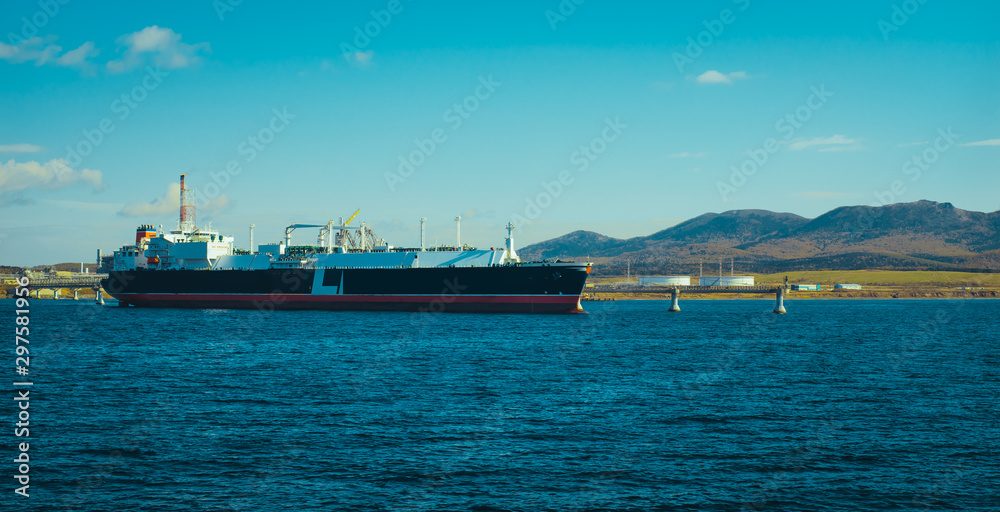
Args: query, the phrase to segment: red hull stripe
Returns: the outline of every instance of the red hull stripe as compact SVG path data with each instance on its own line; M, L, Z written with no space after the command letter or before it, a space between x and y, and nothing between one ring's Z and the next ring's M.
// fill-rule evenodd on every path
M174 294L167 293L157 294L139 294L119 293L114 296L123 301L175 301L179 300L194 301L222 301L243 302L268 301L318 303L357 303L361 302L380 303L428 303L432 302L453 303L521 304L576 304L580 297L573 295L554 296L550 295L378 295L320 295L286 294Z

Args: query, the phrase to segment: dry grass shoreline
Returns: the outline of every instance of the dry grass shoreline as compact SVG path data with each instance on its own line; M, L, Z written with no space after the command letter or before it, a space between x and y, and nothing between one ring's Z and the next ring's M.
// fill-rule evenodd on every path
M898 291L868 291L862 290L845 292L789 292L785 295L786 300L826 300L849 299L903 299L1000 299L1000 291L990 290L964 291L916 291L912 290ZM660 292L645 293L626 293L610 292L588 293L584 300L670 300L670 293ZM685 300L728 300L737 299L760 300L768 299L773 301L773 294L700 294L695 292L687 293L682 292L681 297Z
M859 270L849 271L807 271L772 274L753 274L757 285L779 286L784 283L786 276L789 284L820 284L823 288L819 291L787 291L786 298L790 300L801 299L945 299L1000 298L1000 273L942 272L938 271ZM648 293L584 292L598 299L656 299L669 298L669 288L662 288ZM773 294L709 294L687 293L681 292L686 299L758 299L773 297ZM625 276L590 278L587 283L601 285L626 284ZM833 290L834 284L851 283L863 285L861 290ZM633 286L637 283L634 275L629 283ZM697 276L693 276L691 282L697 282Z

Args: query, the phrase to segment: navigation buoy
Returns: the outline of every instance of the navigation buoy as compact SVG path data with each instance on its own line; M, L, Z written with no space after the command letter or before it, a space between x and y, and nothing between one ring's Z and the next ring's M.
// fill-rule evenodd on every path
M776 293L776 303L774 313L779 314L785 314L786 310L783 303L784 289L779 287Z

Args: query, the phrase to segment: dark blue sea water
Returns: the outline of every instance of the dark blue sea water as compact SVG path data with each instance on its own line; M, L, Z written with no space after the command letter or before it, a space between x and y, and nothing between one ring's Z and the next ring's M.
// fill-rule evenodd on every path
M984 300L787 301L788 315L771 315L773 301L682 300L683 313L671 314L665 301L584 303L589 315L513 315L157 310L95 306L88 301L31 301L30 499L14 495L15 482L7 475L0 504L6 510L745 510L1000 510L1000 344L996 329L1000 302ZM2 475L16 471L15 408L5 398ZM6 321L13 327L13 301L0 301ZM13 378L14 354L10 349L5 371Z

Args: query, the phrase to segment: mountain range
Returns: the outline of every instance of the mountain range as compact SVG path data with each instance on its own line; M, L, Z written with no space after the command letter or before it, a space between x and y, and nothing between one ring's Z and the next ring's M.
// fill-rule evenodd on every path
M633 273L697 273L700 263L713 270L722 258L727 272L731 257L740 272L765 273L800 270L851 270L877 268L924 270L951 270L996 271L1000 268L1000 211L989 213L961 210L951 204L925 201L881 206L848 206L837 208L812 219L793 214L759 210L736 210L719 213L708 213L647 236L619 239L588 231L577 231L520 249L520 257L531 260L590 259L596 263L595 273L609 275L625 274L627 264Z

